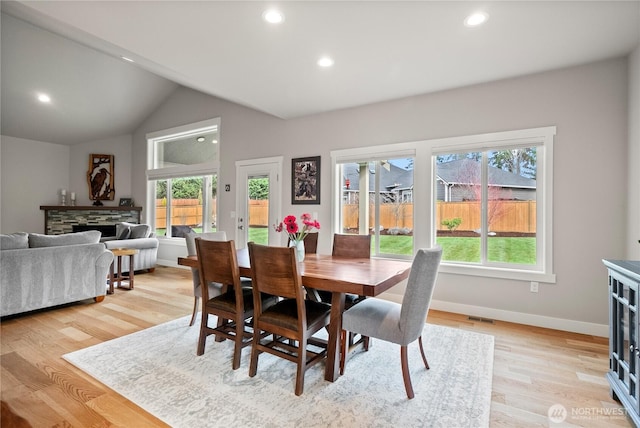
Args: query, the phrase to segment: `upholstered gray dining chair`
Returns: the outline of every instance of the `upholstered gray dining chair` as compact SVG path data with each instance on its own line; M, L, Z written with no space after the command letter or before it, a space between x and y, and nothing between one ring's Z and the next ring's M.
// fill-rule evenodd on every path
M185 236L188 256L194 256L197 254L196 249L195 238L200 237L201 239L215 241L226 241L226 233L223 231L219 231L215 232L199 233L192 232L188 232ZM199 272L198 268L192 268L192 276L194 295L194 306L192 315L189 326L194 326L195 321L199 306L199 302L202 295ZM209 286L209 298L211 298L221 294L222 287L220 284L210 283Z
M425 325L440 262L442 255L442 249L439 245L430 249L420 249L414 258L404 297L401 305L397 303L375 298L369 298L355 305L343 313L343 317L341 337L341 372L344 373L346 359L347 331L358 333L364 336L375 338L398 344L401 348L401 365L406 392L409 399L414 398L414 393L410 377L407 354L407 346L418 338L420 349L425 367L429 369L422 342L422 332Z

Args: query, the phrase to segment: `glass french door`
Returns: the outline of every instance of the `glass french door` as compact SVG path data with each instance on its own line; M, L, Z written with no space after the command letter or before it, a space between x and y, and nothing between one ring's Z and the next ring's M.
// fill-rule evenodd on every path
M236 248L245 248L250 241L265 245L280 245L280 237L271 226L279 221L281 208L281 185L280 180L282 168L282 157L277 157L236 162L236 183L237 187L236 200Z

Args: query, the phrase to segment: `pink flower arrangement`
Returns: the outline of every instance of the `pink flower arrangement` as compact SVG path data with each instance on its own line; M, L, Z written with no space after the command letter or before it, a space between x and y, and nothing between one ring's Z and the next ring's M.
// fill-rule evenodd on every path
M286 216L278 225L274 225L275 231L280 232L285 231L291 240L296 242L301 241L307 236L312 229L320 229L320 225L318 221L312 219L310 214L305 213L300 216L302 223L301 229L298 224L295 216L291 215Z

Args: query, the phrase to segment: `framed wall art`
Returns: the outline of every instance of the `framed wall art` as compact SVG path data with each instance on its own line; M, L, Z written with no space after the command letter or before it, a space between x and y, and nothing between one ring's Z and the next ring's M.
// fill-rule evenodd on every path
M320 204L320 156L315 157L297 158L292 159L292 177L291 204Z
M101 200L114 200L115 193L114 180L114 156L105 154L89 154L89 168L87 174L87 179L89 190L89 198L95 201L93 205L102 205Z

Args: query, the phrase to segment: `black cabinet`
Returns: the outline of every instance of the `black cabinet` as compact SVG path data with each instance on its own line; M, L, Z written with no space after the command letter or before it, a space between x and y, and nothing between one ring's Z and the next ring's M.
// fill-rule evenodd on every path
M638 312L640 279L640 261L602 260L608 269L609 287L609 317L610 337L609 344L610 366L607 376L611 389L611 395L623 405L636 426L640 425L639 365L640 361L639 320Z

